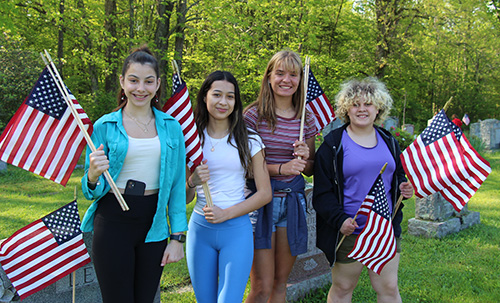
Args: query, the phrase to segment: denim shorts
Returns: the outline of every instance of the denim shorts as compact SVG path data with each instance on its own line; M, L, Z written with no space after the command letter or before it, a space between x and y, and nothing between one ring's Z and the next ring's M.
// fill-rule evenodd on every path
M273 197L272 204L273 202L273 223L272 232L276 232L276 227L287 227L287 210L286 197ZM252 223L253 229L255 232L255 226L257 221L259 209L249 213L250 219ZM302 210L306 215L306 201L303 195L299 193L300 202L302 206Z

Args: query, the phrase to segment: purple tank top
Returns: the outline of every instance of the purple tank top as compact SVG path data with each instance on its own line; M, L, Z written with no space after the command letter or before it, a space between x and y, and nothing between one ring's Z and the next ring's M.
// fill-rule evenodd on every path
M392 177L395 170L395 162L391 154L389 149L377 131L375 131L377 138L377 144L375 147L367 148L359 145L352 140L345 130L342 137L342 143L344 154L343 158L344 192L344 212L352 218L354 217L362 202L365 198L384 164L387 162L387 166L382 176L384 184L390 210L392 214L392 201L390 193L392 181ZM359 226L353 234L359 234L365 225L367 217L363 215L358 215L356 221Z

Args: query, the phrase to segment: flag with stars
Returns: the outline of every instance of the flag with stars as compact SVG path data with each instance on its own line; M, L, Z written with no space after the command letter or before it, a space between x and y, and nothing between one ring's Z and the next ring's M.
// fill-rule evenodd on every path
M90 258L85 245L80 228L80 219L76 200L17 231L10 237L0 244L0 262L5 272L20 296L23 299L55 282L90 262Z
M478 189L491 172L490 164L473 148L459 127L453 124L442 109L433 119L431 123L401 155L402 164L408 177L415 188L416 196L422 198L437 192L441 193L444 198L451 203L455 210L460 211Z
M307 100L306 107L309 112L313 113L316 121L316 126L319 132L327 125L335 119L334 111L329 101L313 74L310 68L309 70L307 93L306 102Z
M355 259L366 266L373 271L380 275L383 268L396 254L396 242L389 208L381 175L379 175L367 196L373 202L368 212L365 226L357 238L354 247L347 257Z
M384 190L384 187L382 179L380 173L376 180L369 192L365 198L357 212L358 215L363 215L368 216L374 201L376 197L376 192L377 194L380 190Z
M162 110L177 120L180 124L184 135L186 151L186 163L192 172L203 160L203 153L193 113L188 91L185 82L181 80L177 73L173 73L173 92L171 97L167 101L163 107Z
M61 184L65 186L74 169L81 154L86 144L84 136L63 97L56 85L47 68L45 68L31 92L7 125L0 138L0 160L19 167ZM70 93L70 98L74 105L81 120L90 134L93 128L90 120L74 97Z

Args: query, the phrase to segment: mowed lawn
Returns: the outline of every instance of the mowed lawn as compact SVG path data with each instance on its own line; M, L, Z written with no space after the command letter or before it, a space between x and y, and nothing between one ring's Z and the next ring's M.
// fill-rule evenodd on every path
M494 170L477 193L473 196L468 206L469 210L480 213L481 223L458 233L439 239L429 239L415 237L407 234L407 220L414 217L415 205L414 199L405 202L403 228L403 249L399 272L399 287L404 302L500 302L500 152L484 154ZM75 198L75 189L81 217L91 203L82 196L80 189L80 180L83 174L83 169L76 169L65 187L23 170L9 165L7 172L0 173L0 239L7 238L20 228L70 202ZM161 282L162 294L162 302L196 302L190 283L185 259L178 263L166 266ZM354 293L353 302L377 302L365 270ZM307 295L297 302L326 302L328 286ZM194 202L186 207L190 216Z

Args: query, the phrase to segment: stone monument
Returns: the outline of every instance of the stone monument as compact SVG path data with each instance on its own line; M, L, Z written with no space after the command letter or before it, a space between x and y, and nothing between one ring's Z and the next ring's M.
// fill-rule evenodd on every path
M480 223L480 216L479 212L468 211L467 203L460 212L456 211L449 202L445 200L441 194L438 192L424 198L416 198L415 218L408 219L408 233L415 236L422 236L428 238L441 238L449 234L458 232L475 224Z
M488 119L486 120L480 121L476 123L472 123L470 126L470 134L477 137L481 138L481 139L485 146L486 150L494 150L500 148L500 121L495 119Z
M331 282L331 272L329 264L322 251L316 248L316 214L312 206L312 187L310 184L306 187L307 213L308 237L308 249L307 253L298 256L288 280L287 289L287 302L294 301L311 291L325 286Z

